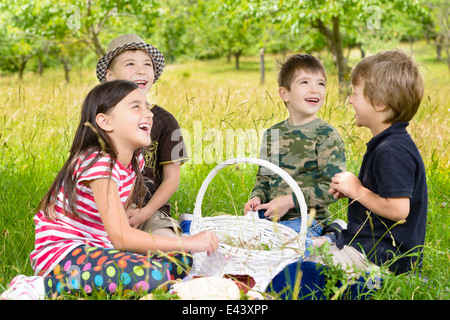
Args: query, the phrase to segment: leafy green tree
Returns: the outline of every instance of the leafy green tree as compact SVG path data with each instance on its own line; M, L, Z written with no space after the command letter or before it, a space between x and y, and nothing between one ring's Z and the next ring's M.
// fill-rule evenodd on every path
M211 23L216 29L219 36L222 40L223 49L227 53L228 57L234 56L235 60L235 68L239 70L240 66L239 59L244 52L250 48L254 48L257 41L257 37L261 31L260 27L255 18L255 10L258 10L253 4L254 1L246 0L242 1L236 0L221 0L216 3L216 6L211 15Z
M432 21L426 25L428 31L431 35L435 42L436 52L436 57L439 61L443 59L442 52L446 52L447 57L446 61L450 71L450 54L449 50L450 46L450 29L449 24L450 8L450 4L448 0L429 0L426 4L430 11L431 19Z
M17 72L22 76L28 61L36 58L41 66L48 56L61 63L69 81L69 72L74 59L81 59L90 53L98 57L103 55L110 40L124 33L135 33L162 49L169 63L182 56L193 58L209 58L221 56L234 57L235 68L240 68L240 57L245 54L255 55L259 53L296 51L319 52L326 48L330 52L337 70L341 90L346 93L351 67L347 59L351 48L359 48L362 56L376 44L395 38L414 40L423 36L424 32L435 40L437 52L448 52L448 0L430 0L426 2L402 0L311 0L307 1L287 0L99 0L0 0L0 48L2 69ZM260 55L263 73L264 56Z
M47 40L43 37L38 36L30 21L34 21L37 17L35 3L28 3L24 1L6 1L2 0L0 3L1 21L3 28L4 35L1 43L2 69L8 71L18 73L19 79L23 78L25 68L30 59L43 50L47 44Z
M205 20L202 16L201 1L183 0L169 0L158 2L158 18L153 22L155 26L153 32L143 32L146 39L151 39L158 48L163 51L166 61L171 62L175 61L177 57L186 56L196 57L196 52L202 50L196 43L199 36L197 31L202 30L197 26ZM153 29L153 25L149 29Z
M19 77L23 77L23 72L28 61L32 58L42 60L44 56L49 55L61 63L65 72L66 81L69 83L72 60L79 55L85 55L84 48L88 48L98 56L105 54L106 44L114 37L123 33L131 33L137 30L140 25L144 25L148 28L153 22L158 13L153 1L132 1L126 0L104 1L82 0L63 0L58 2L46 0L0 0L1 20L7 35L3 40L1 51L2 55L3 65L7 65L13 71L19 73ZM140 24L141 20L146 22Z
M327 41L327 46L332 54L334 62L338 71L338 77L341 90L345 95L348 89L351 68L344 53L345 43L349 46L360 46L364 45L363 41L371 41L363 34L372 33L375 37L377 31L392 33L396 30L381 28L385 21L391 22L386 26L392 26L394 21L405 18L414 19L428 14L419 1L396 0L390 1L385 0L371 1L347 0L315 0L307 1L285 0L282 9L278 14L282 16L285 22L294 26L294 33L306 29L310 31L314 29L324 36ZM354 30L359 30L358 34Z
M67 27L71 29L73 37L83 42L99 57L103 56L106 52L104 43L109 43L112 37L118 36L118 34L111 37L110 30L116 30L119 34L128 33L133 33L140 29L139 24L144 25L148 28L159 14L157 2L149 0L107 0L103 1L85 0L64 0L58 2L57 6L65 11L66 23Z

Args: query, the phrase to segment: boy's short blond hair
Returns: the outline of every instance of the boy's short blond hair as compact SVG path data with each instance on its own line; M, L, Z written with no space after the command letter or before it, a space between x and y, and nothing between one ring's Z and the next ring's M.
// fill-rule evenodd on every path
M291 89L291 85L300 71L304 71L316 74L321 73L326 81L326 72L324 67L322 63L315 57L309 54L295 54L290 56L282 62L278 62L280 70L278 76L278 81L279 87L283 87L290 91Z
M417 111L421 102L424 92L424 84L418 67L410 56L400 50L390 50L381 52L372 56L367 57L360 61L355 67L352 73L352 86L364 85L363 92L366 99L374 106L385 106L391 110L393 114L384 121L387 123L404 122L408 122L413 118Z

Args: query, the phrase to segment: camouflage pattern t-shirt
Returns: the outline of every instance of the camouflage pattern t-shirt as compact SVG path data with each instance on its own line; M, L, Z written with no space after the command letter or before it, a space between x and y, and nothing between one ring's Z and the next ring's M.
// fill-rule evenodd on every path
M336 200L328 192L331 179L335 174L346 170L345 149L344 144L337 130L322 119L318 118L308 123L297 126L290 125L287 120L281 122L268 129L263 136L260 152L260 158L275 164L286 171L298 184L304 196L308 211L312 208L316 208L316 219L320 221L329 217L328 206ZM251 198L258 196L264 204L277 197L289 194L296 198L288 184L280 176L265 168L260 167L257 176L257 180L252 192ZM284 215L280 220L290 220L301 216L298 206Z

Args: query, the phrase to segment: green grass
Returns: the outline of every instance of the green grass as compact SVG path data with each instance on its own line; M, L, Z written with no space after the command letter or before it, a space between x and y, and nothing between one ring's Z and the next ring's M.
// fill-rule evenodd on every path
M26 74L22 82L12 75L0 79L0 292L6 289L11 279L18 274L33 275L28 257L34 246L34 231L33 216L36 207L66 158L77 121L82 99L91 87L97 83L92 65L92 70L82 72L82 77L75 77L70 85L65 85L62 71L47 70L43 78L31 73ZM196 196L204 179L220 159L226 159L226 150L214 147L214 140L226 142L226 130L240 129L257 133L286 118L287 112L277 95L275 56L267 56L266 84L260 86L257 58L241 58L242 70L236 71L233 64L227 64L224 59L168 65L162 77L152 89L149 101L157 103L174 114L186 134L192 161L182 166L180 187L171 199L174 216L193 211ZM445 63L434 60L433 48L421 43L414 45L416 60L425 65L424 72L427 83L425 98L418 113L408 128L420 150L426 166L429 192L428 224L424 249L425 255L423 274L430 280L426 284L415 275L388 276L374 298L379 300L450 299L449 269L449 182L448 125L450 105L449 100L449 73ZM209 185L202 204L202 214L211 215L220 212L241 213L255 180L256 166L247 164L229 167L221 171ZM335 70L328 70L327 101L319 115L338 129L346 144L348 170L357 173L365 150L365 144L370 138L370 132L353 124L353 112L351 106L338 96ZM332 206L333 217L346 219L345 202L340 201ZM255 156L259 148L259 138L246 146L246 155ZM194 145L196 138L209 135L199 147ZM115 298L98 295L94 299ZM330 57L323 55L328 67Z

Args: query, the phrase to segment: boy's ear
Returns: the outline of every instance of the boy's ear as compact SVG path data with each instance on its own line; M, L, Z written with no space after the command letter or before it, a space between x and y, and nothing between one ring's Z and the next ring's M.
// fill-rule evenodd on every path
M105 73L105 77L106 81L110 81L115 80L115 79L111 70L109 69L107 69Z
M107 114L99 113L96 117L96 122L99 127L106 132L112 132L113 130L113 128L109 120L110 120Z
M287 97L288 90L284 87L279 87L278 91L281 99L285 102L288 102L288 95Z
M374 105L373 107L376 112L378 112L383 115L384 119L384 121L385 123L387 119L391 119L393 114L393 110L384 104Z
M374 107L375 111L380 112L385 112L389 110L389 108L384 104L380 104L372 106Z

